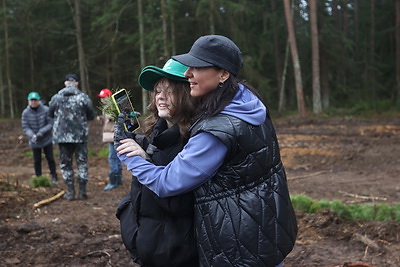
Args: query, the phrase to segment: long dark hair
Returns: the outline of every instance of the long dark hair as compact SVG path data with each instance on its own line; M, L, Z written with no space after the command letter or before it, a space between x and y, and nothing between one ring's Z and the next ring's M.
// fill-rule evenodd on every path
M201 119L212 117L216 115L222 111L232 100L235 96L239 88L239 83L243 84L246 87L263 102L259 94L256 89L245 80L241 81L231 74L227 80L223 84L219 84L215 90L213 90L205 96L199 97L198 101L199 101L197 110L194 117L194 121ZM222 70L219 67L214 67L218 70Z
M170 114L173 119L173 122L179 126L180 133L183 141L188 138L188 130L191 124L193 117L195 113L196 104L197 100L190 96L190 87L188 82L182 81L178 81L165 78L162 78L155 84L154 89L158 86L167 87L171 90L175 97L174 105L173 109ZM145 133L148 137L153 130L155 125L160 118L158 115L158 112L155 101L155 90L151 94L151 101L147 107L150 114L146 119L146 128Z

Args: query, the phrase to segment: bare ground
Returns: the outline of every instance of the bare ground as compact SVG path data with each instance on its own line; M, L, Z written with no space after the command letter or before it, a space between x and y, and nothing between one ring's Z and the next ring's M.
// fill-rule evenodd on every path
M0 123L0 266L137 266L132 263L119 235L119 222L115 216L115 210L120 198L129 191L130 181L130 174L124 170L124 184L116 189L106 192L102 190L107 182L108 163L106 158L90 156L88 192L89 199L85 201L67 201L62 198L35 209L33 205L42 200L53 196L66 188L62 182L49 188L33 189L28 182L33 174L33 159L25 154L29 149L26 138L22 133L19 120ZM294 118L276 121L275 124L280 142L282 158L286 167L291 194L305 194L315 199L341 200L346 203L368 203L373 202L393 204L400 203L400 117L384 118L358 119L353 118L305 119ZM325 210L314 214L307 214L297 211L299 234L295 248L285 261L285 267L336 266L400 266L400 221L372 222L349 222L342 219L334 212ZM102 148L100 128L95 122L90 124L90 135L89 147L91 151L98 151ZM42 170L48 171L45 159Z

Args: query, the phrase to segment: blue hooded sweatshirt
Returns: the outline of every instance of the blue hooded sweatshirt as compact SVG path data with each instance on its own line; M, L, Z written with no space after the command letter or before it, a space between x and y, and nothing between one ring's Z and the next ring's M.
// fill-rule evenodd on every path
M227 147L216 137L209 133L202 132L190 138L181 152L166 166L157 166L147 161L139 156L127 157L125 153L122 155L118 153L118 156L132 174L138 178L139 182L146 186L161 197L166 197L179 195L196 188L212 178L223 163L227 152ZM243 85L239 83L239 89L233 100L220 112L222 113L236 117L253 125L261 125L264 121L266 117L266 108L262 102L250 91Z

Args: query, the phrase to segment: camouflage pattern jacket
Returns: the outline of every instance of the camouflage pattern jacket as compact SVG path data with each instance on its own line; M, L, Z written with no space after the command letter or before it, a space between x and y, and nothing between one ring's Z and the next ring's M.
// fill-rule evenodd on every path
M94 119L96 115L91 101L88 95L79 90L78 88L70 86L60 90L57 94L52 97L49 104L49 116L54 118L53 131L53 143L82 143L87 142L88 136L88 121Z

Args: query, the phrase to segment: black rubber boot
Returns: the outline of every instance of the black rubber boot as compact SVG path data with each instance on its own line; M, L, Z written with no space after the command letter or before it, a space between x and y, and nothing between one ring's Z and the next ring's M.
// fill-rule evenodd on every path
M87 181L79 181L79 194L78 198L84 200L88 198L87 194L86 193L86 185Z
M74 183L72 182L67 184L67 191L68 189L67 193L64 194L64 198L68 200L70 200L70 201L75 199L75 194Z

